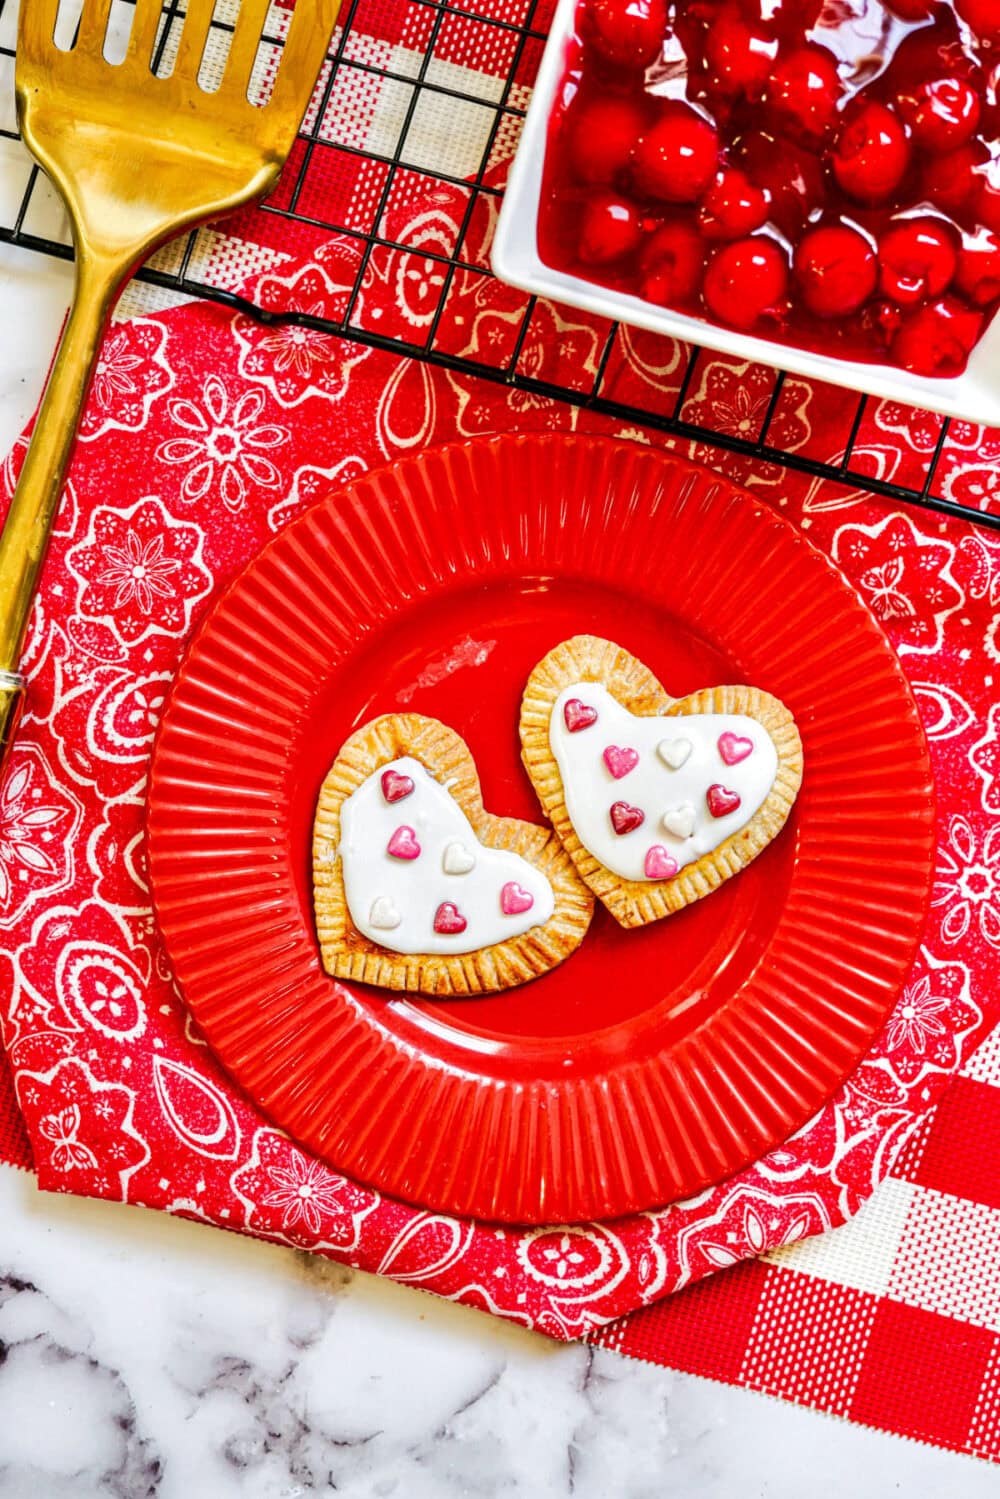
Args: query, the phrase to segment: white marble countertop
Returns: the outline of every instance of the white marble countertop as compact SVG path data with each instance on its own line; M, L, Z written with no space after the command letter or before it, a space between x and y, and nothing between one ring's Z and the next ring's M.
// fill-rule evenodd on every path
M29 1175L0 1167L0 1499L290 1499L333 1492L354 1499L457 1499L461 1496L599 1499L796 1499L832 1496L978 1499L998 1492L994 1468L735 1389L577 1346L564 1347L482 1315L301 1254L135 1209L38 1194ZM68 296L71 272L67 265L0 245L0 450L5 452L34 405Z

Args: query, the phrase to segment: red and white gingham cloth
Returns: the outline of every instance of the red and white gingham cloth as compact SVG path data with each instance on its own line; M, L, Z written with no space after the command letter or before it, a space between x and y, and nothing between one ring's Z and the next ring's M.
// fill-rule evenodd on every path
M202 306L135 320L108 336L27 649L33 702L0 802L0 980L4 1037L42 1186L145 1203L335 1255L567 1337L585 1335L632 1353L745 1383L961 1449L1000 1456L1000 1285L994 1273L1000 1214L993 1164L1000 1146L1000 1043L974 1049L1000 1013L1000 717L993 673L1000 668L1000 544L969 525L919 516L748 460L697 449L786 513L839 562L895 641L925 717L938 781L941 840L935 902L921 957L891 1023L851 1083L785 1150L693 1202L627 1223L511 1234L416 1212L324 1170L267 1124L220 1074L180 1006L149 912L142 844L142 795L151 731L185 641L217 588L309 500L382 460L442 439L534 426L616 431L615 424L534 397L312 334L271 330ZM382 233L409 248L374 253L355 312L361 326L410 336L428 326L445 287L427 248L451 249L465 213L464 191L413 183L388 205ZM265 302L339 314L360 263L357 242L316 233L281 244L274 215L241 219L241 240L211 236L202 244L207 269L231 284L270 262L254 291ZM468 270L454 277L438 333L448 351L506 360L516 338L524 299ZM767 371L703 357L683 414L714 429L753 432L770 400ZM603 348L603 324L540 304L521 350L522 367L546 378L591 381ZM771 428L776 444L830 460L843 446L854 398L789 380ZM935 446L937 421L884 403L873 406L854 448L879 476L910 483ZM685 356L672 342L624 331L607 360L604 389L624 400L663 406L679 384ZM989 506L1000 437L957 425L944 458L946 485ZM464 257L482 264L492 226L489 204L469 219ZM837 1234L796 1242L855 1213L910 1135L904 1154L861 1217ZM399 105L381 94L363 101L364 145ZM724 1267L727 1273L621 1320L627 1310ZM405 72L401 46L374 33L371 55ZM389 38L405 34L399 4L380 10ZM431 111L415 140L430 153L439 130ZM17 449L4 474L8 490L20 462ZM17 1128L0 1108L0 1136Z

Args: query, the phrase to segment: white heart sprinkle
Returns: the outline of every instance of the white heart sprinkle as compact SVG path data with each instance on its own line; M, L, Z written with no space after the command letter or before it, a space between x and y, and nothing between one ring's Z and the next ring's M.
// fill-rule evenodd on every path
M696 814L694 806L689 801L668 809L662 816L662 824L667 831L677 837L683 839L690 837L694 831L696 820Z
M661 759L673 770L679 769L691 755L693 747L692 742L685 738L677 738L662 740L657 747L657 752Z
M392 930L400 925L401 917L399 912L390 898L385 896L379 896L374 901L371 907L369 918L370 925L374 928L384 930Z
M445 848L442 862L445 873L455 875L462 875L468 873L475 867L476 861L475 855L460 841L452 841Z

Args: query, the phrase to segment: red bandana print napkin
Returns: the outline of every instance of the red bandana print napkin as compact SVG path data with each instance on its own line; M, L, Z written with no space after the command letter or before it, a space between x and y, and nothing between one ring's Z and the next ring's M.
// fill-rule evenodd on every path
M1000 859L996 711L991 711L1000 545L974 530L795 481L776 469L747 474L761 498L784 507L843 568L890 632L917 692L934 750L941 818L940 872L925 945L896 1013L859 1071L800 1135L751 1170L689 1203L612 1224L513 1233L419 1212L336 1175L269 1125L221 1074L185 1013L150 914L143 846L143 792L151 735L183 647L214 591L310 500L377 463L420 444L518 427L573 426L574 411L301 330L274 330L201 305L121 324L110 335L65 499L27 649L31 705L0 801L0 983L8 995L3 1034L42 1186L150 1205L336 1255L569 1338L579 1335L738 1259L818 1233L855 1212L1000 1004L987 981L1000 949L1000 900L992 897ZM265 274L256 292L265 303L332 310L342 293L344 243L334 240L291 275ZM740 401L756 375L717 361L704 372L705 400ZM407 316L411 277L388 278L373 264L367 307ZM794 384L794 431L816 442L824 402L805 385ZM591 334L583 322L565 338L585 351ZM10 486L24 450L17 447L4 468ZM633 358L630 376L651 382L648 364ZM580 427L613 432L611 422L578 418ZM463 326L481 315L471 294Z

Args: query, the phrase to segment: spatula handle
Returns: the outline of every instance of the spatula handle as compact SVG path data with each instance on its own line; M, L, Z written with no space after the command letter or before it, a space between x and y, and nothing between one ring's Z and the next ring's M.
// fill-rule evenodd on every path
M121 279L121 269L99 260L78 259L74 297L0 540L0 774L1 778L22 706L24 682L18 670L25 631L82 412L97 361L102 337Z

